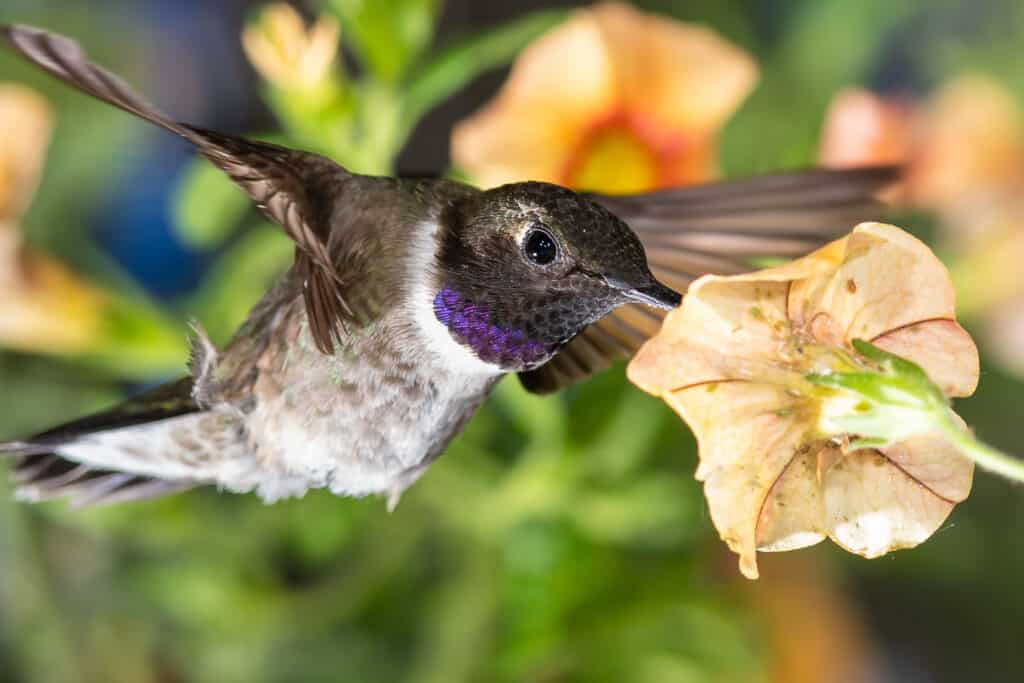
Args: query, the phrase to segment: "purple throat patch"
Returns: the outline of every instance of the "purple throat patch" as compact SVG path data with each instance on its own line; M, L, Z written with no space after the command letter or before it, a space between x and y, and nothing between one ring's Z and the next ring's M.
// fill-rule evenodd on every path
M444 288L435 297L433 307L436 318L447 328L458 341L472 350L480 360L507 368L535 365L545 359L551 352L551 346L527 338L523 330L504 328L491 323L489 313L482 307L468 301L452 288Z

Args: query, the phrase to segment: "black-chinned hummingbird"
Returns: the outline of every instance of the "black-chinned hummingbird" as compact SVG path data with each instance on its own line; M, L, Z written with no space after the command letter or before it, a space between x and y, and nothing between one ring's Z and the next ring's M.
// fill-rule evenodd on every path
M541 182L517 183L485 191L447 180L411 180L355 175L323 156L213 132L171 120L129 88L121 79L91 63L73 40L27 26L0 27L7 42L30 61L70 85L182 137L231 178L296 244L294 265L253 310L231 342L218 350L197 327L189 376L100 413L22 441L0 444L0 453L17 457L14 473L21 499L40 500L63 496L80 505L149 498L203 485L257 494L268 503L321 487L344 496L387 495L390 506L440 455L505 374L517 373L528 391L553 392L633 353L659 326L663 310L677 306L688 283L701 274L743 272L753 256L795 257L880 212L875 193L895 178L897 169L815 170L629 196L582 194Z

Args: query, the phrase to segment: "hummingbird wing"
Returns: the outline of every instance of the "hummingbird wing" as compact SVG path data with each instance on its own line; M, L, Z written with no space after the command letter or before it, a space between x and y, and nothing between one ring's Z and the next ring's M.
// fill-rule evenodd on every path
M757 259L797 257L815 249L863 221L877 219L885 213L877 194L898 179L899 167L887 166L844 170L813 170L779 173L745 179L624 196L588 195L592 200L607 207L631 227L644 245L651 271L659 281L683 293L696 278L709 273L734 274L753 270ZM547 364L519 375L526 389L540 394L555 391L585 378L616 360L630 358L648 338L659 332L665 312L638 305L628 305L619 308L578 335Z
M306 308L315 342L321 351L330 355L348 324L360 322L344 297L344 284L333 264L329 247L333 206L329 198L338 196L337 187L353 176L338 164L322 156L218 133L174 121L136 93L119 77L92 63L78 44L69 38L31 27L0 25L0 36L29 61L72 87L178 135L193 143L204 157L227 174L256 204L267 217L281 226L297 246L295 267L302 276Z

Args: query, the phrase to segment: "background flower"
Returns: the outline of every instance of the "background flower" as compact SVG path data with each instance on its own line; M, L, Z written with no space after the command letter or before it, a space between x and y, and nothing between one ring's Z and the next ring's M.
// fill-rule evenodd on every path
M310 91L322 85L330 76L339 49L340 27L337 20L331 14L325 14L313 25L307 29L303 19L290 4L276 3L263 8L259 22L246 29L242 37L247 56L266 81L280 88L288 90Z
M457 126L452 137L452 161L483 187L527 179L547 181L583 189L625 193L704 181L717 175L716 142L718 131L758 81L755 61L712 30L648 14L621 3L606 3L576 12L568 22L552 30L522 53L497 98L480 112Z
M52 111L44 99L29 89L13 84L0 84L0 292L0 344L10 348L29 349L65 353L82 353L95 343L100 332L103 298L98 291L78 278L55 260L24 244L20 228L20 222L39 181L52 129Z

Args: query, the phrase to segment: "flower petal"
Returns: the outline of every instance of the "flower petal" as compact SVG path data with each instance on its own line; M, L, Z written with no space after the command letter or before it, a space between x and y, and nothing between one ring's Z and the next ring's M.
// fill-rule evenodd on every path
M617 92L606 46L593 13L583 9L575 13L568 21L545 34L521 53L499 95L480 112L456 126L452 139L452 156L455 163L469 173L479 185L486 187L524 180L560 181L572 154L592 124L614 110Z
M960 455L942 435L926 435L912 438L881 451L863 450L843 455L828 472L824 482L824 497L830 537L848 551L870 558L881 556L892 550L916 546L931 536L945 520L955 505L967 497L973 479L973 462Z
M833 99L828 108L823 129L819 160L822 165L839 168L904 162L910 154L911 132L914 112L910 106L885 99L867 90L851 88L840 91Z
M750 578L757 578L756 552L761 511L777 481L799 452L807 430L807 421L798 418L805 406L779 386L741 382L723 382L695 386L666 395L665 400L690 426L698 440L700 463L696 476L704 482L711 518L722 539L740 556L741 571Z
M628 370L629 379L646 391L656 394L698 384L722 380L741 380L764 376L772 371L771 366L780 344L788 330L785 308L788 282L756 281L709 276L700 279L690 288L685 305L673 311L666 317L660 333L644 345L630 364Z
M28 88L11 84L0 84L0 222L16 223L28 205L37 185L40 176L52 130L52 111L46 100Z
M924 321L887 332L871 341L878 347L914 362L922 367L933 381L946 396L962 397L974 394L980 374L980 364L978 350L969 334L954 320L937 319Z
M691 25L642 12L622 3L606 3L594 7L593 13L607 47L622 101L630 111L648 116L663 129L681 132L692 140L713 135L735 111L757 82L759 68L749 55L707 27Z
M643 346L629 365L627 372L630 380L644 390L655 395L694 384L720 380L766 378L778 371L771 368L779 363L779 354L791 331L788 319L788 298L792 280L827 276L836 270L844 255L846 242L844 237L800 259L778 267L736 276L703 276L689 287L683 306L668 314L659 333Z
M858 225L848 238L842 264L830 278L810 278L794 283L790 291L789 311L794 323L812 332L820 342L837 344L846 343L856 338L871 340L895 329L932 319L955 319L955 294L948 272L927 246L909 234L893 226L874 223Z
M821 453L819 449L807 448L792 459L777 480L764 501L757 523L756 543L758 551L777 552L793 550L813 545L828 537L825 525L824 502L818 476Z
M36 352L61 353L81 353L87 351L102 331L103 315L107 301L104 295L58 262L43 254L16 243L17 233L0 231L0 288L5 294L0 299L0 346Z

